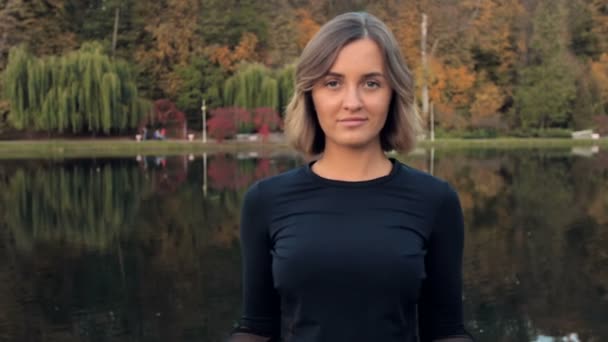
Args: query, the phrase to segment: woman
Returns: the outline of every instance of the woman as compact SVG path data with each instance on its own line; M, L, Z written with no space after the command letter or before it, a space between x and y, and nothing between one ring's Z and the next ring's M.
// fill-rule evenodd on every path
M256 183L248 190L243 204L241 222L241 242L243 262L243 314L229 341L336 342L389 342L472 341L463 326L461 293L462 283L463 218L457 193L447 183L385 156L386 151L395 150L404 153L412 149L418 127L412 78L393 36L381 21L367 13L346 13L335 18L322 27L305 48L296 69L296 87L294 96L287 110L286 135L294 147L305 154L319 157L304 166Z

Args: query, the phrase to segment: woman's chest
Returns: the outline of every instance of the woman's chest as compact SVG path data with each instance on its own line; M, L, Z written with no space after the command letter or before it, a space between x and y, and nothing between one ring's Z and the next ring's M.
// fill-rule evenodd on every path
M420 283L425 276L424 268L425 242L428 236L429 218L406 209L400 209L389 206L375 206L371 203L351 210L347 207L333 206L326 202L326 207L314 207L284 215L279 219L274 220L271 229L273 265L273 274L276 288L285 294L293 294L323 291L343 294L346 289L354 293L368 291L384 291L388 293L398 293L402 296L416 298Z

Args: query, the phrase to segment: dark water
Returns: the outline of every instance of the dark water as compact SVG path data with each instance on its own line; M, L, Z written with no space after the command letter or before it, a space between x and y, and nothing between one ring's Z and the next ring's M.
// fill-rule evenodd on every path
M239 209L246 187L255 180L301 165L302 161L293 156L219 155L155 158L36 160L0 160L0 341L222 341L240 310L240 258L238 246ZM465 280L465 312L469 329L482 341L608 341L608 151L587 155L591 151L549 150L486 151L424 152L403 159L406 163L450 181L459 192L466 220Z

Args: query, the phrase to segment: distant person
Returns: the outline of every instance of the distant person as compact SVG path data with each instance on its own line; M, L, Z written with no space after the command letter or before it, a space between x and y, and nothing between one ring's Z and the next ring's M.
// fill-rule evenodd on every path
M166 130L163 126L163 128L161 128L160 133L160 139L162 140L166 139Z
M243 268L243 312L228 341L335 342L391 342L472 341L463 324L462 291L462 264L464 226L459 197L450 184L385 155L393 149L405 154L413 149L419 124L415 106L413 77L402 56L395 38L379 19L367 13L345 13L326 23L304 49L296 68L296 89L286 114L286 136L294 147L312 158L310 162L291 171L256 182L248 189L243 203L240 227Z

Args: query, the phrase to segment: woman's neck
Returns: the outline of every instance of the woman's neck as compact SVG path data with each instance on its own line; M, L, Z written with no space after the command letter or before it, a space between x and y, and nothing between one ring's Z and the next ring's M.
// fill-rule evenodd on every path
M392 169L392 164L380 148L355 150L351 148L327 148L327 145L325 150L321 157L313 164L312 169L316 174L324 178L337 180L350 181L362 181L374 179L388 175Z

